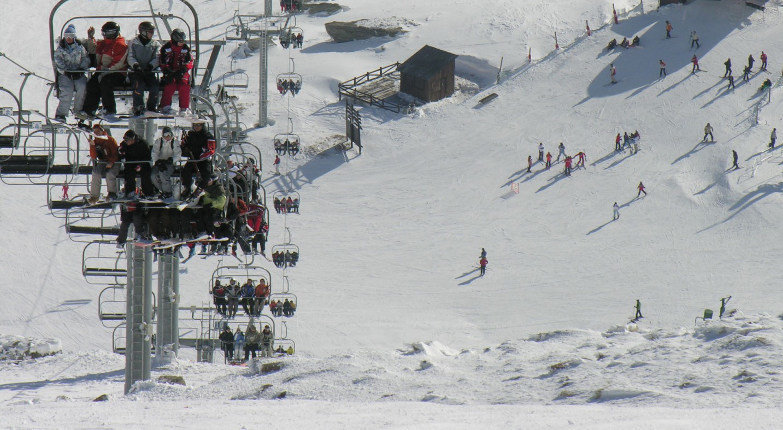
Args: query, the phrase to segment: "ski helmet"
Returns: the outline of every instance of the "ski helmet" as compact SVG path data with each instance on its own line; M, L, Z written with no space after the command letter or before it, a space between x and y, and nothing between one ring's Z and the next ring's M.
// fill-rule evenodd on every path
M116 22L112 21L107 21L101 28L101 33L105 39L114 39L118 37L120 32L120 26Z
M155 31L155 27L154 26L151 22L147 21L144 21L139 24L138 29L138 33L141 34L145 34L145 33L150 31L154 32Z
M174 29L171 33L171 40L176 43L185 42L185 34L182 30L177 28L178 29Z

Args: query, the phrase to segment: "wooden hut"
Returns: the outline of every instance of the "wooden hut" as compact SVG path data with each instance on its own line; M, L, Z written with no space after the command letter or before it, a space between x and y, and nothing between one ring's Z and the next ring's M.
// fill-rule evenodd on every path
M456 55L430 46L426 45L399 66L400 76L400 91L428 102L439 100L453 95L455 84L454 72Z

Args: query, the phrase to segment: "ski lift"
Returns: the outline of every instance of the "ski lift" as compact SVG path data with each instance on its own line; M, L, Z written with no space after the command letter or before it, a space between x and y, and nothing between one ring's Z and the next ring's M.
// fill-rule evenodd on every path
M290 47L295 48L302 48L303 42L303 29L297 26L293 26L285 29L281 30L279 38L282 47L286 49Z
M123 285L127 277L127 262L124 249L116 249L116 241L100 240L95 240L84 246L82 257L82 273L87 282L91 284L104 285Z
M280 268L295 267L299 259L299 247L291 242L291 234L290 229L286 226L286 230L288 234L288 238L286 242L281 244L275 245L272 248L272 260L275 265Z
M283 73L278 75L276 80L277 84L277 88L281 95L284 95L290 92L292 95L296 95L301 90L302 84L302 77L300 74L293 72L289 72L287 73Z
M274 149L278 155L285 155L287 154L293 156L297 155L300 150L300 139L298 135L293 133L284 133L275 135L274 140Z
M286 321L281 321L280 336L274 339L275 351L279 353L281 351L289 355L294 354L296 349L295 343L292 339L288 338L288 331Z
M299 214L300 196L298 192L294 191L287 193L280 191L276 191L273 195L273 202L274 208L277 213L282 213L286 214L291 213ZM290 204L288 201L290 199Z
M119 285L115 285L104 288L99 295L98 305L99 319L107 328L112 328L106 325L105 321L125 321L126 317L126 295L125 288Z
M287 276L283 276L282 288L281 292L271 294L269 299L271 312L272 308L271 302L277 303L272 312L273 316L283 316L292 317L298 308L297 296L290 292L290 282ZM286 310L285 303L286 301L290 303L290 307Z
M264 279L267 285L269 285L271 292L271 273L266 269L262 267L249 264L240 264L235 266L225 265L219 266L213 271L210 282L208 287L210 295L212 294L212 289L218 280L222 285L228 285L231 279L236 280L241 286L247 279L251 279L256 286L260 279Z

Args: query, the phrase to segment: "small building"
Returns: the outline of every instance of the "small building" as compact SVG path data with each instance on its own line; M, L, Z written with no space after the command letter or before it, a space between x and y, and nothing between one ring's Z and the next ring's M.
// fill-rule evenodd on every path
M435 101L451 96L455 87L455 61L457 55L426 45L399 66L400 76L400 91L428 102Z

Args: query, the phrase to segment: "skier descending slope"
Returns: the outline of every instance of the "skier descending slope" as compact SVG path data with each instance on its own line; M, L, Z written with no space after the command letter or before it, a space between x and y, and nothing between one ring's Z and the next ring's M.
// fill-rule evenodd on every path
M487 263L488 265L488 259L487 261L486 257L482 257L479 262L480 266L480 276L484 276L486 269Z
M613 207L613 220L615 220L619 219L620 215L619 210L619 206L617 202L614 202Z

